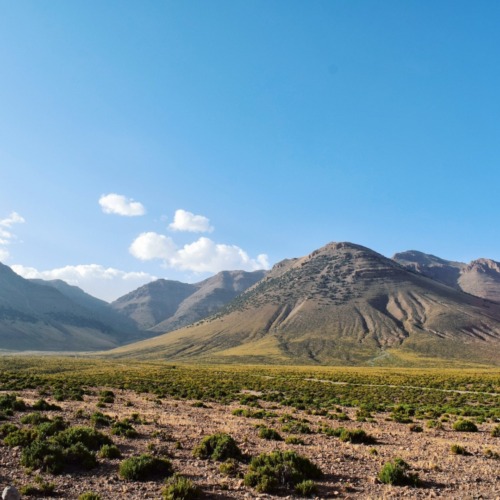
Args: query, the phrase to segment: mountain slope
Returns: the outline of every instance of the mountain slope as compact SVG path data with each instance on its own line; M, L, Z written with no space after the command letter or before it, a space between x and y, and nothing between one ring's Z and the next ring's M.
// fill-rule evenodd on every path
M135 338L144 337L144 333L139 333L136 323L129 318L113 309L110 304L87 293L78 287L70 285L62 280L51 280L31 279L30 281L41 285L50 286L56 289L73 302L83 307L92 314L94 318L106 324L111 325L116 330L133 334Z
M275 266L267 276L210 319L159 337L111 351L111 355L189 360L196 359L207 361L345 364L399 363L403 359L435 357L477 362L499 363L500 333L500 306L466 294L428 278L407 270L392 260L364 247L348 243L331 243L303 258L287 260Z
M265 271L246 272L242 271L224 271L199 283L189 284L161 279L147 284L132 292L120 298L111 304L114 309L132 319L143 329L148 329L152 332L164 333L189 324L204 318L224 306L242 292L257 282L265 275Z
M55 287L33 282L20 277L7 266L0 264L0 349L17 350L36 350L59 351L89 350L108 349L139 337L131 334L130 330L117 330L110 324L98 317L91 311L67 297Z
M500 303L500 263L489 259L478 259L467 264L459 262L448 261L435 256L416 251L406 251L394 255L393 259L405 267L448 285L474 295Z

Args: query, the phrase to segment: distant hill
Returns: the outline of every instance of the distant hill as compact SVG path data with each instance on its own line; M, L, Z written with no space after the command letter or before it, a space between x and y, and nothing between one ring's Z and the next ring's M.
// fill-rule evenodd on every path
M104 304L76 288L60 282L44 282L27 280L18 275L7 266L0 264L0 349L11 350L78 351L84 351L108 349L139 338L144 338L127 318L118 318L111 308L106 312Z
M232 300L238 295L264 277L265 271L246 272L242 271L223 271L199 283L189 284L161 279L147 284L113 302L111 306L117 311L134 320L140 328L160 333L168 332L197 321L213 313Z
M412 250L395 254L393 257L394 260L407 268L413 270L438 281L471 294L494 301L500 302L500 263L490 259L481 258L473 261L468 264L460 262L456 262L445 260L435 256Z
M441 359L465 363L470 362L500 364L500 305L471 295L409 270L396 262L362 246L349 243L331 243L305 257L287 260L278 264L261 280L216 314L191 326L145 341L129 345L109 352L114 356L214 362L352 364L379 365L383 364L416 365Z

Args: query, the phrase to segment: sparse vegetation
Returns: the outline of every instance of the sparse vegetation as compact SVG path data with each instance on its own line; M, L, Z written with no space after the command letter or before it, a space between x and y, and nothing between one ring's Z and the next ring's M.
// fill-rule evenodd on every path
M119 474L122 478L134 481L144 481L165 478L170 476L173 472L171 462L167 459L154 457L148 454L144 454L139 456L129 458L120 463Z
M419 479L417 474L409 473L410 466L405 461L400 458L395 458L395 459L384 464L378 476L378 478L382 483L391 485L400 486L408 485L415 486L419 486Z
M194 500L200 498L201 492L199 488L189 479L181 475L176 474L167 480L167 484L162 493L164 500Z
M259 492L274 492L282 488L291 489L301 482L308 480L318 479L322 477L322 473L320 469L308 459L299 455L293 451L277 451L267 454L262 454L252 459L249 467L249 471L245 476L244 480L246 485L253 487Z
M211 459L219 461L223 461L231 458L240 459L242 455L240 450L234 439L229 434L220 433L205 437L193 452L194 456L205 459Z

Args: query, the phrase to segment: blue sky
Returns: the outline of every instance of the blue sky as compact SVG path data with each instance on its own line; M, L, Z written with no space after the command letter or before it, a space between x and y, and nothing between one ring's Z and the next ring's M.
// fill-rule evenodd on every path
M482 256L500 260L499 210L500 160L500 3L495 1L297 1L99 1L23 0L0 5L0 260L26 276L61 277L108 301L155 277L196 282L223 268L253 269L307 253L331 241L355 241L388 256L412 248L463 262Z

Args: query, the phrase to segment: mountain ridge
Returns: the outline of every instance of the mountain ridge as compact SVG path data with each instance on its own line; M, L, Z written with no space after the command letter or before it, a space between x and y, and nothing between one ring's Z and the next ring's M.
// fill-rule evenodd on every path
M324 364L364 364L392 350L406 356L447 356L489 363L496 361L490 346L500 347L500 305L467 294L425 276L410 271L397 262L361 245L342 242L328 244L304 257L282 261L274 266L265 277L213 316L195 324L141 343L113 350L111 355L182 360L226 361L319 363Z

